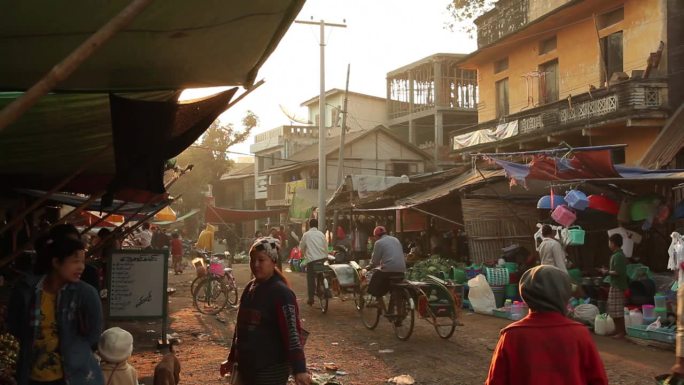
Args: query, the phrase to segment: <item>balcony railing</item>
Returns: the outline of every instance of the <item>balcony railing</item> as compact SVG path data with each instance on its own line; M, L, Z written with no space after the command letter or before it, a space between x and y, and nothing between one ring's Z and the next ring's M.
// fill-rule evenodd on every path
M630 116L650 111L662 111L666 108L667 84L663 79L636 79L613 85L609 88L592 91L559 101L506 116L504 121L495 120L482 123L456 133L451 137L451 148L455 151L461 151L490 143L502 141L514 141L520 137L544 134L544 135L581 125L600 124L601 121Z

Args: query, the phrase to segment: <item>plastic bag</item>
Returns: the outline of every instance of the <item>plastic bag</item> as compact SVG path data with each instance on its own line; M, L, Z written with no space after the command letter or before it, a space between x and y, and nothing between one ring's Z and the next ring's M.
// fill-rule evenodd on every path
M646 330L649 331L654 331L660 328L661 326L661 317L657 317L656 321L653 322L647 326Z
M603 336L613 334L615 331L615 325L613 319L607 314L600 314L595 317L594 322L594 330L595 334Z
M496 301L492 290L484 275L478 274L477 276L469 280L467 284L469 288L468 298L472 307L475 312L485 314L491 315L496 307Z
M586 322L593 323L599 314L599 310L598 307L592 304L580 304L575 307L573 312L576 319Z

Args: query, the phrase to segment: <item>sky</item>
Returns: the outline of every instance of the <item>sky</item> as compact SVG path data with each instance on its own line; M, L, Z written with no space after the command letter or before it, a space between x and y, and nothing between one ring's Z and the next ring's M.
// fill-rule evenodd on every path
M348 28L326 28L325 71L325 90L333 88L344 89L347 64L351 65L349 90L382 97L386 96L386 74L390 71L435 53L469 53L476 49L476 42L463 33L449 31L443 27L450 18L446 9L450 0L308 0L296 19L346 24ZM239 127L242 118L247 110L253 111L260 119L260 123L246 142L233 146L229 150L239 153L249 153L249 145L253 143L253 135L291 122L280 110L279 105L301 117L307 116L306 110L300 107L301 103L319 94L319 26L292 24L276 49L261 68L257 80L264 79L265 83L218 118L223 123L232 123ZM182 97L191 98L203 96L216 91L200 90L187 90ZM241 156L234 153L231 158Z

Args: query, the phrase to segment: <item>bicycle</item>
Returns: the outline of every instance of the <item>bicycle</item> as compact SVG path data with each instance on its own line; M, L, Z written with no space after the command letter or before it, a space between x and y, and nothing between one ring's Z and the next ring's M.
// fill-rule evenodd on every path
M199 252L205 258L196 258L193 262L197 269L198 275L193 281L190 288L193 299L193 304L200 313L212 315L217 314L229 304L233 306L238 304L238 292L236 280L233 274L232 268L224 268L222 264L216 261L211 261L208 257L208 252ZM209 268L207 272L205 264L205 259L209 260ZM214 257L220 256L216 253Z
M413 297L407 288L403 273L389 276L390 284L390 289L387 296L389 301L383 300L382 305L378 299L367 291L369 285L362 285L359 303L359 311L361 315L362 322L367 329L373 330L377 327L381 315L384 315L392 325L396 337L400 340L405 341L409 339L414 329L415 317L415 305ZM386 309L384 303L388 303Z
M457 310L460 306L460 295L456 293L457 285L442 280L436 277L428 275L425 282L414 282L397 278L390 283L390 304L388 308L391 310L393 297L397 308L394 319L395 335L401 340L408 340L412 333L414 325L415 312L417 303L418 316L431 324L440 338L449 339L453 334L458 323L458 314ZM378 305L377 298L369 294L365 286L362 290L362 306L361 313L362 321L367 328L373 330L379 322L380 315L387 311ZM390 321L394 320L388 316ZM399 326L396 321L400 321Z

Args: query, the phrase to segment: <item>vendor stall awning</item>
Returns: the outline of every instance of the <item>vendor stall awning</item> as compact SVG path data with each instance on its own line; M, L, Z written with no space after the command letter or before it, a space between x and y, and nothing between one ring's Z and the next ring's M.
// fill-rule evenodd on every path
M172 224L181 222L186 219L196 214L201 210L198 209L192 209L191 211L179 217L175 218L175 220L169 221L152 221L152 225L153 224L161 226L171 225Z
M108 190L122 199L143 202L152 195L164 193L163 174L166 160L176 156L196 140L217 117L225 111L236 89L231 89L208 98L187 103L178 103L176 92L132 93L119 95L109 94L51 94L44 97L17 121L0 133L0 177L3 181L3 187L13 187L49 190L61 180L85 165L85 170L61 190L66 192L90 194ZM20 93L0 93L0 109L16 99Z
M481 171L482 175L477 170L471 170L452 180L440 185L426 191L415 194L403 199L397 200L397 206L410 207L426 203L446 196L454 192L467 187L481 184L493 180L499 180L504 178L504 174L503 170L485 170Z
M68 78L57 86L58 90L96 91L130 91L191 88L236 85L251 85L259 68L273 51L304 4L304 0L220 1L208 0L165 0L152 2L129 25L101 47ZM22 91L33 85L55 65L129 4L131 0L110 0L106 1L72 0L68 2L31 0L0 0L0 51L3 57L0 61L0 89Z
M287 213L288 209L286 208L274 210L238 210L215 207L216 206L207 206L205 213L205 222L214 224L243 222L276 216L282 213Z

